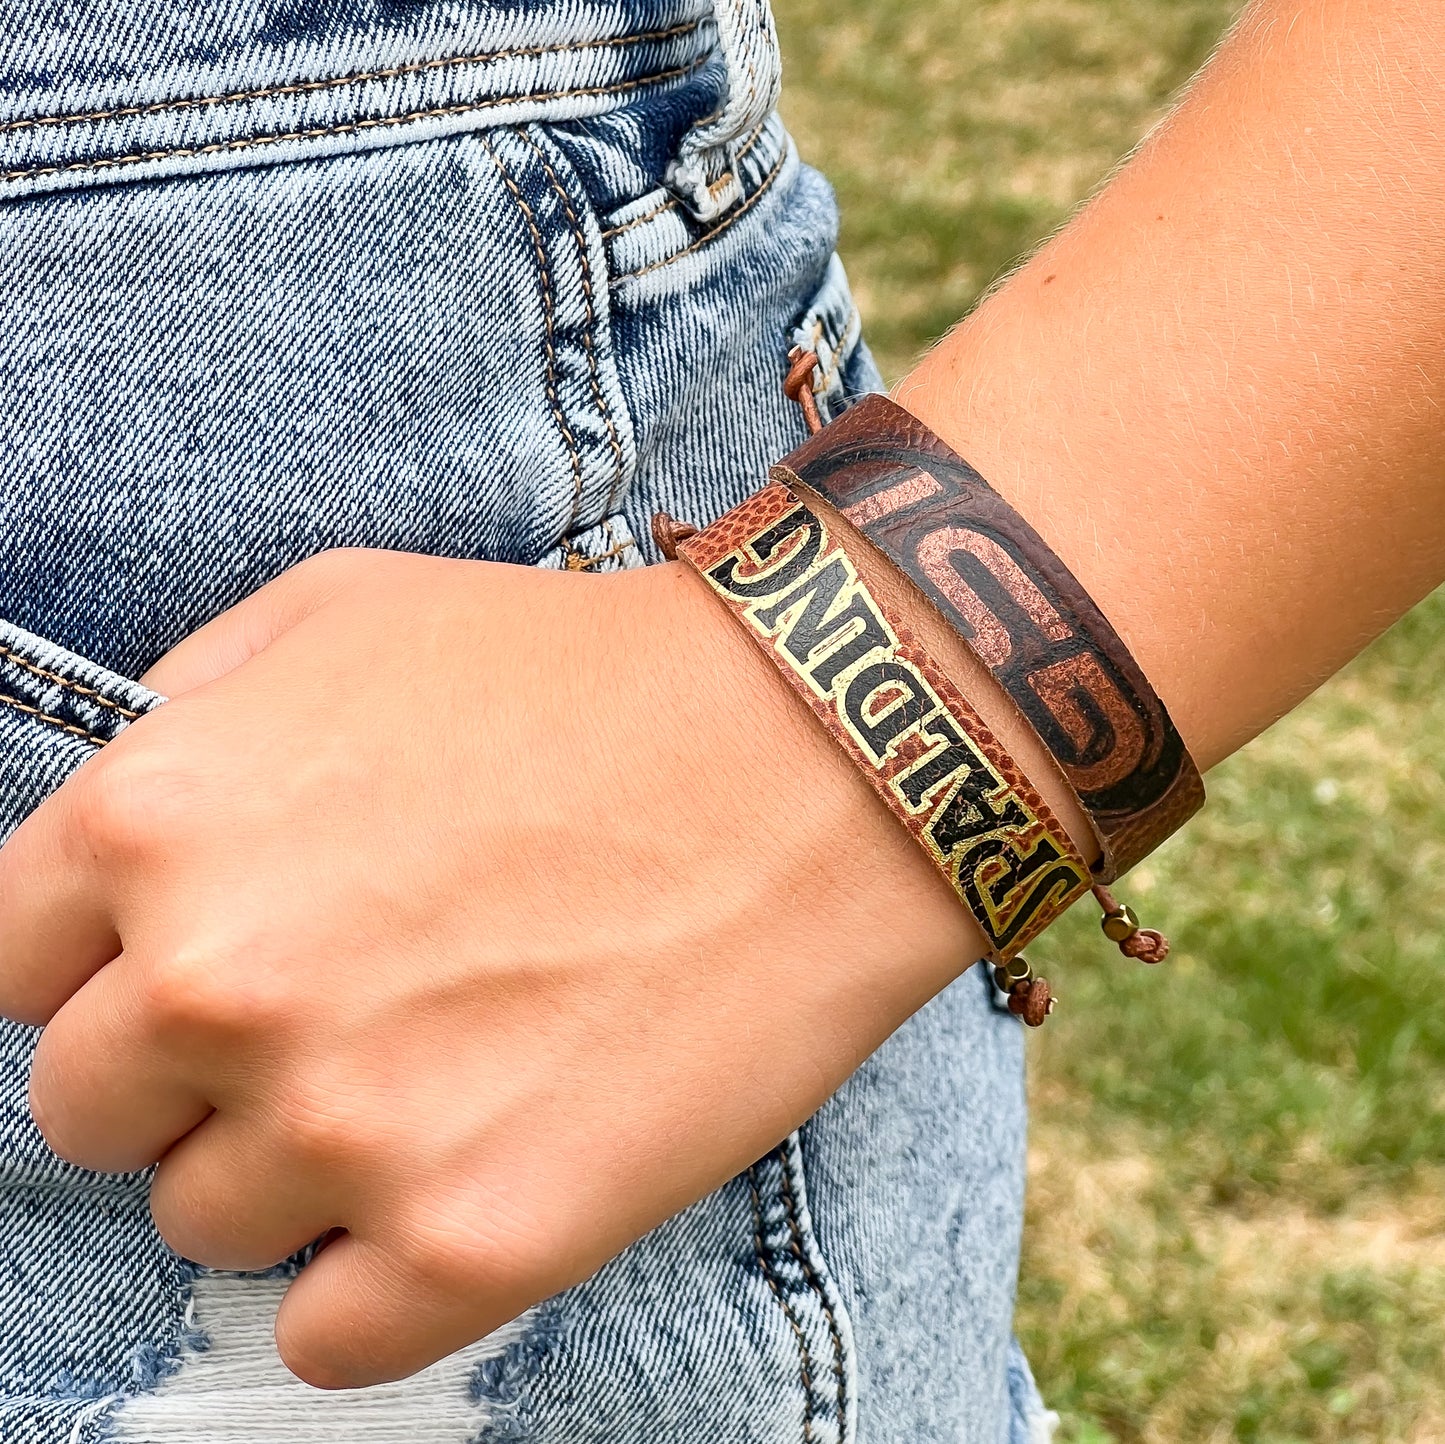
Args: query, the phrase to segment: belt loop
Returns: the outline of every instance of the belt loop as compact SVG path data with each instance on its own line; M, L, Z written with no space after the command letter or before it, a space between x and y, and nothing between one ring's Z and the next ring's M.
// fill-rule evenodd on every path
M722 108L697 123L684 137L666 178L669 186L697 220L707 222L721 216L743 197L735 165L738 146L766 120L778 103L781 87L781 68L778 39L768 0L714 0L713 9L719 44L727 68L727 96Z

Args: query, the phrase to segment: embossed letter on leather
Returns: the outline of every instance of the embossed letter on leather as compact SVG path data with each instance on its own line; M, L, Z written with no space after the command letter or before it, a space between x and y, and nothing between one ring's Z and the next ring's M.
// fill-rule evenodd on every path
M869 396L838 418L773 469L775 481L810 488L834 505L919 586L1008 692L1060 765L1094 823L1104 855L1095 872L1105 882L1139 861L1198 810L1204 799L1203 782L1166 710L1113 628L1072 574L1035 531L978 473L912 415L882 396Z

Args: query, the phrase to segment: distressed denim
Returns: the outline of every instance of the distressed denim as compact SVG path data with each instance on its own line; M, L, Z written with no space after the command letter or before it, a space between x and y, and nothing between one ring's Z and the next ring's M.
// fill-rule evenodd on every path
M776 47L764 0L223 0L203 8L169 0L14 0L0 19L0 448L0 838L156 699L132 680L191 630L303 557L337 545L384 547L582 570L640 566L655 559L646 522L657 507L703 522L740 500L803 432L780 386L794 340L818 349L824 412L879 384L834 250L834 201L776 119ZM99 1176L60 1163L42 1144L24 1101L34 1033L0 1026L0 1436L9 1444L535 1441L539 1444L904 1444L1021 1444L1047 1438L1048 1420L1009 1333L1024 1184L1021 1033L975 968L904 1026L797 1135L573 1289L413 1380L347 1395L309 1391L280 1370L268 1328L293 1264L262 1276L215 1274L172 1256L151 1227L145 1175Z

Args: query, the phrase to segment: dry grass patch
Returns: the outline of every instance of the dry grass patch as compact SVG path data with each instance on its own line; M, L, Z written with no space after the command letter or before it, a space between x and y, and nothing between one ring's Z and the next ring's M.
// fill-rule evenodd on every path
M1288 1198L1257 1198L1243 1211L1217 1205L1203 1188L1181 1195L1167 1163L1171 1145L1122 1131L1104 1153L1098 1133L1044 1123L1030 1157L1030 1250L1026 1283L1033 1361L1065 1416L1064 1439L1142 1444L1258 1440L1337 1444L1361 1439L1426 1444L1445 1415L1445 1381L1431 1365L1445 1349L1445 1203L1436 1178L1402 1197L1362 1192L1344 1211L1326 1216Z

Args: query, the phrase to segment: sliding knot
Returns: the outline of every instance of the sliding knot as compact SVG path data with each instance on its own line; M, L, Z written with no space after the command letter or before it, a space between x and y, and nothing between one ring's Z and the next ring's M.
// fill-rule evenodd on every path
M1156 929L1140 928L1131 935L1118 943L1121 952L1126 956L1150 965L1161 963L1170 954L1170 940Z
M809 432L815 434L822 429L823 425L813 388L813 379L819 361L815 353L796 346L789 353L790 367L784 382L785 395L802 409Z
M1008 996L1008 1007L1010 1012L1020 1017L1027 1026L1038 1028L1054 1010L1056 1003L1047 980L1041 977L1033 977L1026 981L1018 981L1010 990Z
M697 527L678 521L665 512L654 513L651 523L652 537L659 551L667 561L676 561L681 545L699 532Z

